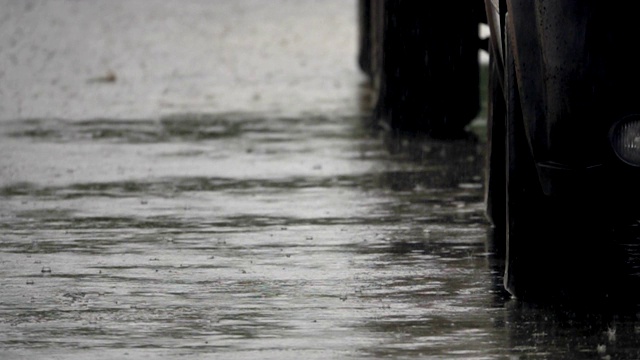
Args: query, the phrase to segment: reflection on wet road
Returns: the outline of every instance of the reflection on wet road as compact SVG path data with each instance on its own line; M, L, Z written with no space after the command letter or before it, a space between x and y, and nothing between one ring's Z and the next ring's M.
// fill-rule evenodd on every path
M491 349L484 327L491 323L491 283L483 241L486 229L481 207L480 143L474 139L451 142L387 139L398 146L387 147L381 135L371 131L363 117L254 119L237 114L224 116L184 115L158 121L77 123L34 121L5 124L10 130L4 139L25 152L52 154L43 165L66 164L47 186L38 181L9 183L2 188L3 268L5 275L3 305L3 342L17 347L44 348L60 345L66 348L159 348L171 352L229 352L244 356L277 354L289 348L295 357L366 355L425 353L440 354L463 349L483 353ZM82 149L76 161L68 163L58 147ZM101 153L115 159L102 164ZM39 166L34 154L29 164Z
M638 358L637 311L582 311L535 306L507 298L501 290L500 264L487 244L489 229L483 214L482 182L483 154L482 119L478 119L468 138L452 141L390 136L368 123L366 91L355 63L354 4L337 1L277 1L281 8L267 8L264 1L221 1L219 6L231 15L244 14L246 21L288 15L295 29L311 17L323 16L340 26L316 32L297 33L303 67L322 68L314 52L323 50L336 71L322 70L323 81L305 78L319 73L294 68L292 82L310 88L311 95L292 95L290 108L284 94L273 104L242 112L222 101L212 109L190 96L206 87L199 77L170 77L170 87L182 83L184 92L169 91L148 114L133 104L102 94L115 105L104 111L82 101L81 117L54 113L66 107L46 108L38 98L27 117L3 106L0 139L0 358L78 358L205 357L234 359L419 358ZM121 15L122 7L138 8L149 1L100 3L104 12ZM280 90L289 88L277 72L264 78L248 71L260 88L273 81ZM176 20L171 6L160 4L150 16L157 22ZM79 2L57 1L84 17L95 8ZM276 38L290 34L273 20L262 25ZM120 76L114 85L83 82L73 85L89 93L102 86L119 86ZM228 81L232 94L255 88L249 83ZM181 11L187 12L207 6L207 2L189 1ZM327 45L325 32L349 40ZM24 15L14 4L5 22ZM221 25L232 39L236 31L231 20ZM47 13L47 2L36 2L31 11ZM28 94L30 79L14 92ZM232 41L229 49L246 50L242 43ZM259 41L271 38L261 32L250 33ZM337 90L326 95L325 82ZM106 15L103 26L115 20ZM154 88L152 79L142 85Z

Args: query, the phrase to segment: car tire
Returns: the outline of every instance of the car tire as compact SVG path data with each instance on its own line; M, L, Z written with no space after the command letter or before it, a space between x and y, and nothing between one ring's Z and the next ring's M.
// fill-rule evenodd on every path
M358 65L361 71L371 78L373 75L372 52L372 0L358 0Z
M530 299L556 299L586 301L598 301L609 299L621 288L615 285L622 272L623 256L612 239L608 222L591 212L593 199L581 196L546 196L543 190L527 132L516 75L515 52L511 45L512 33L507 19L504 63L505 135L506 141L505 152L505 262L504 283L506 290L517 298ZM494 216L498 213L493 209Z
M393 129L402 132L418 132L446 138L459 137L468 123L475 118L479 110L478 15L471 9L467 10L453 9L453 5L446 3L431 3L427 12L424 3L393 0L382 1L382 19L375 26L382 26L381 47L378 56L380 68L374 71L374 82L377 86L375 113L376 118ZM456 14L454 18L446 14Z
M506 248L504 283L506 290L517 297L530 297L531 294L538 293L538 289L545 281L547 273L540 270L539 263L546 253L554 253L547 244L543 244L545 236L540 228L549 226L544 208L544 195L539 183L534 161L526 134L517 83L513 49L510 42L511 32L507 21L504 51L504 115L505 121L504 134L505 138L504 163L505 167L504 178L504 225ZM548 232L550 236L553 230L549 228Z

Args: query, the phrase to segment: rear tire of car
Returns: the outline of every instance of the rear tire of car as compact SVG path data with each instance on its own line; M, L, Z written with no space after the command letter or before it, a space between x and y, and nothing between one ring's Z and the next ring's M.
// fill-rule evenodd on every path
M382 18L376 26L382 26L382 36L379 54L379 69L374 69L374 82L377 86L375 113L376 118L393 129L402 132L418 132L445 138L461 137L466 126L479 112L478 14L471 9L461 9L456 5L446 3L431 3L427 12L423 3L392 0L383 1Z
M372 0L358 0L358 65L365 74L371 78L373 75L372 52Z

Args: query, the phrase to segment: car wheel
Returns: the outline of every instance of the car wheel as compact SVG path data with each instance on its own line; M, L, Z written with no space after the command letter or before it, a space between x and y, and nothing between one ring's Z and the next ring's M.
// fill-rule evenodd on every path
M376 74L377 92L376 117L394 130L426 133L440 137L455 137L461 135L464 128L476 115L479 109L478 16L473 10L456 9L454 5L447 3L431 3L427 9L421 2L389 0L383 2L382 19L377 26L382 26L381 56L380 69Z
M504 51L504 87L505 121L504 134L505 138L504 163L505 167L504 198L505 203L504 222L506 245L506 253L504 283L507 290L518 297L529 297L529 294L536 292L537 285L543 283L547 274L540 271L539 261L544 258L543 253L553 253L553 249L547 248L547 244L543 244L545 238L539 227L549 227L544 209L544 195L538 181L537 173L525 130L517 83L513 51L510 42L510 29L507 21Z
M624 262L621 254L611 238L610 228L607 221L592 211L594 198L564 194L560 196L547 196L543 191L527 133L516 76L515 51L511 46L512 33L507 19L505 42L504 80L505 120L505 205L505 235L506 243L504 280L505 288L516 297L530 299L576 299L582 302L609 298L618 289L615 285ZM498 213L493 209L494 216Z
M359 0L358 3L358 61L358 65L363 72L370 77L373 77L372 56L372 36L371 32L372 26L372 0Z

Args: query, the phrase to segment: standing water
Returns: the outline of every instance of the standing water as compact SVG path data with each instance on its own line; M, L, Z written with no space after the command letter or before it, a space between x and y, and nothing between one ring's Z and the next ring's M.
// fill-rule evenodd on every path
M636 312L587 312L538 306L507 298L501 288L500 263L492 256L482 198L483 117L473 122L468 138L447 142L415 137L392 137L370 125L368 84L356 65L356 3L342 0L250 0L184 1L120 0L97 2L65 0L20 1L0 0L0 270L0 359L224 358L229 359L430 358L490 359L495 358L635 358L638 354Z

